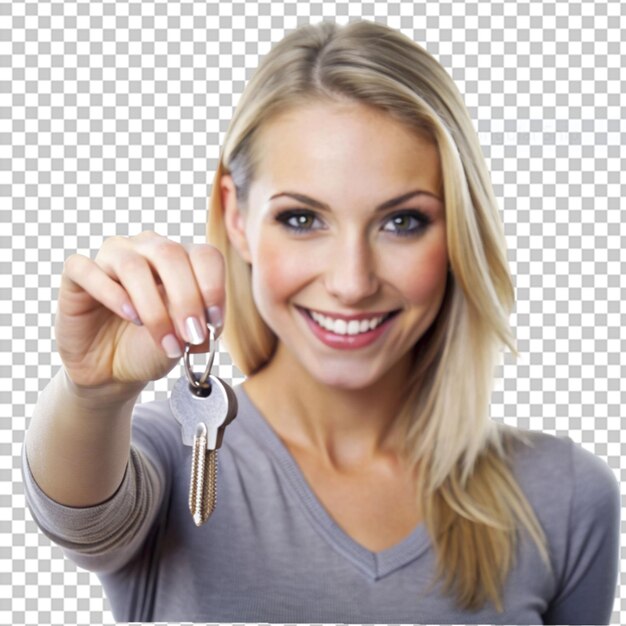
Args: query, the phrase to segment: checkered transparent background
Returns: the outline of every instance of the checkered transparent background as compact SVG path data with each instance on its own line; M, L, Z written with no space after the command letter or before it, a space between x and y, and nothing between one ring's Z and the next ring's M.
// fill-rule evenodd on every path
M569 436L608 462L620 483L625 475L620 421L624 413L624 250L626 243L620 200L626 191L624 145L624 5L619 2L319 2L313 3L249 2L0 2L0 215L8 230L1 234L2 362L0 573L0 624L83 624L114 623L97 577L74 566L37 528L25 506L20 470L20 453L30 415L40 392L61 365L52 331L63 260L76 251L93 258L105 238L153 229L180 242L203 242L209 192L223 136L246 81L271 45L301 23L332 19L342 23L362 17L394 26L427 48L452 75L465 98L481 140L501 208L517 295L517 308L512 320L522 357L517 363L506 354L492 401L493 418L525 428ZM139 400L163 399L182 371L175 367L168 378L152 383ZM234 384L244 380L224 350L216 355L215 373ZM626 613L619 585L611 623L626 623Z

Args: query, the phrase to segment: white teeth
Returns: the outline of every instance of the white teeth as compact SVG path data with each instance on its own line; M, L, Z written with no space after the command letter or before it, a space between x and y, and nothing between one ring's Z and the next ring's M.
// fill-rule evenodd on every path
M385 316L376 317L369 320L353 320L346 322L345 320L328 318L315 312L309 311L312 318L322 327L336 334L345 335L354 335L369 331L375 328L381 323Z

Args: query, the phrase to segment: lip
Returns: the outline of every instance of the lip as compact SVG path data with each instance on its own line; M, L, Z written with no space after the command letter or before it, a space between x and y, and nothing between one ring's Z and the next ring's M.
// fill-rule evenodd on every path
M343 320L347 322L354 320L359 321L365 319L371 319L377 317L383 317L391 313L400 310L398 309L382 311L368 312L350 315L343 314L312 309L308 309L304 307L296 305L296 307L302 311L307 312L307 311L317 313L330 318Z
M296 307L315 336L323 343L332 348L343 350L350 350L359 349L368 346L381 339L393 324L398 315L394 315L372 330L354 335L339 335L323 328L316 323L302 307Z

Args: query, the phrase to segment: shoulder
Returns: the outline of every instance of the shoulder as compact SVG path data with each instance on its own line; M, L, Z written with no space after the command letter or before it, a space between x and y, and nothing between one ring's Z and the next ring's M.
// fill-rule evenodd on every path
M574 484L573 495L573 513L582 517L588 517L592 519L603 519L605 523L609 523L611 519L615 520L615 515L619 516L621 505L620 487L613 471L606 461L577 443L571 440L572 480Z
M516 436L515 447L515 459L527 469L534 468L536 473L550 469L556 471L560 475L566 472L573 483L576 478L583 480L576 485L585 484L587 492L599 490L603 492L619 490L619 485L614 473L608 463L602 458L581 445L568 436L557 436L540 431L524 430L514 428L508 430L515 431ZM528 444L518 440L519 434L523 438L528 439Z
M602 519L604 524L608 523L607 514L614 520L620 514L620 487L613 471L606 461L567 436L557 436L544 432L506 428L513 437L512 466L520 485L537 506L555 516L566 515L575 525ZM521 441L520 436L528 442Z
M501 426L504 440L510 444L508 457L517 478L525 486L534 490L541 490L542 485L546 487L546 491L550 491L550 485L567 483L571 481L572 461L572 441L569 437L557 436L540 431L524 430L510 426Z

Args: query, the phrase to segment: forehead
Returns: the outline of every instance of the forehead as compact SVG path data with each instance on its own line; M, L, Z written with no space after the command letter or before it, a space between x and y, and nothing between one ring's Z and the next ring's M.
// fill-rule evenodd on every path
M361 186L377 188L381 185L419 183L429 190L435 192L439 191L441 179L439 151L435 144L385 113L359 103L317 104L298 107L271 120L262 127L258 141L260 157L259 178L272 185L304 183L310 181L331 186L358 180ZM383 196L389 189L382 189Z

